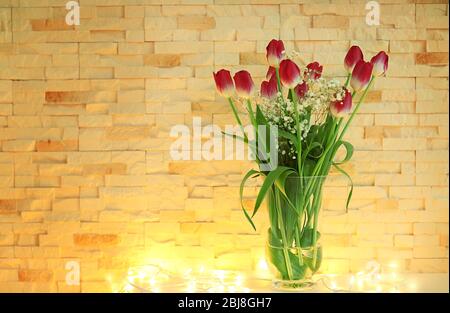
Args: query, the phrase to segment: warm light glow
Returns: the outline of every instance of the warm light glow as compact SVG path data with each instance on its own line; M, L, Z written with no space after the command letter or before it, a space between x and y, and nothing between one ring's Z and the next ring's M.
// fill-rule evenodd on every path
M418 291L417 290L417 283L414 281L409 282L409 286L408 284L409 291L414 292Z
M163 292L179 290L190 293L197 292L250 292L249 288L245 286L246 277L243 273L231 271L212 269L208 269L202 264L195 269L191 267L185 268L176 267L172 269L171 265L166 268L156 265L145 266L130 268L128 271L127 284L120 290L123 292ZM165 262L154 262L162 264ZM109 282L113 285L112 281Z
M231 293L244 292L249 292L252 290L246 286L247 280L247 276L241 272L213 269L209 269L203 264L193 267L187 267L181 268L168 266L165 268L158 265L152 265L130 268L128 271L127 284L121 288L116 287L120 284L115 283L111 275L106 275L106 280L111 284L112 290L119 290L122 292L171 292L179 290L190 293L199 292L227 292ZM342 276L334 274L327 274L319 275L315 282L318 285L322 282L325 287L334 292L350 291L367 292L400 292L400 290L411 291L418 290L417 282L413 281L405 284L401 275L397 272L398 268L397 262L393 261L383 268L380 264L374 261L368 262L363 270L351 275L346 281L339 280ZM256 275L260 274L259 271L268 271L268 264L262 257L258 262L256 268ZM164 264L163 261L154 264Z
M257 265L257 268L262 271L267 271L269 269L268 266L268 265L265 259L264 258L260 258Z
M348 282L347 286L341 286L338 282L338 278L333 274L321 275L324 277L317 281L323 280L323 278L327 278L328 283L324 283L327 288L333 291L345 291L349 292L353 291L366 292L400 292L402 284L404 290L405 286L404 280L401 275L397 272L398 268L398 263L394 261L390 263L384 271L383 268L380 264L375 261L369 261L366 265L364 270L358 272L354 275L351 275L347 281ZM409 291L413 291L417 289L417 286L415 282L411 282L406 286Z

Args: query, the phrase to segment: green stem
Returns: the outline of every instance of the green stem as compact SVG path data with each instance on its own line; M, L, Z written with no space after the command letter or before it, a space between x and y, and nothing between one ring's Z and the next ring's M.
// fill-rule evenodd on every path
M298 226L297 228L296 226L295 233L297 245L296 246L298 255L299 265L302 266L303 266L303 262L302 249L300 242L300 234Z
M317 234L318 220L322 197L322 190L321 192L322 186L322 181L319 185L317 190L314 196L315 200L313 201L315 201L317 196L317 202L314 209L314 213L313 234L313 246L314 244L313 253L313 260L312 265L313 263L313 268L316 269L317 253Z
M277 191L275 186L274 190L276 202L276 206L278 218L278 221L279 227L283 242L283 252L285 260L285 262L289 280L292 280L293 278L292 268L289 256L289 252L288 250L286 234L285 233L286 229L285 229L282 215L281 210L281 205L279 196L279 192Z
M281 92L282 91L280 75L279 74L279 67L275 67L275 70L277 81L278 92Z
M235 118L239 125L243 134L244 138L248 141L248 138L246 134L242 123L237 110L234 103L233 102L231 98L232 97L228 97L228 100Z
M301 140L300 119L298 109L298 98L296 94L294 89L291 89L290 91L292 95L292 100L293 98L295 112L296 128L298 144L297 158L299 182L298 192L299 198L301 198L302 192L302 179L303 181L302 172L302 144ZM298 253L299 264L303 266L302 250L301 246L300 241L299 227L301 227L303 211L303 200L301 199L300 201L296 201L300 209L299 218L297 222L300 224L296 227L295 231Z
M251 103L250 99L246 99L247 108L250 118L251 121L253 126L255 127L255 132L257 127L256 123L256 120Z
M344 83L345 88L348 88L348 86L350 82L351 77L351 73L348 73L347 78L345 84Z
M302 148L301 139L300 120L298 109L298 99L294 89L290 89L290 90L294 104L295 116L298 145L297 159L298 169L299 176L301 176L302 170L302 162L301 164L302 156Z
M319 160L314 169L312 176L314 176L321 172L321 168L323 163L327 159L329 160L333 158L336 151L331 151L331 155L327 157L328 153L334 145L335 142L342 140L342 139L354 117L358 111L360 106L364 100L375 79L373 75L364 91L355 108L351 114L341 133L337 136L343 120L339 120L337 129L334 130L334 132L330 132L330 134L333 133L333 139L330 143L327 139L327 146L322 156ZM307 191L309 189L307 186ZM336 137L338 138L336 141Z
M365 98L368 93L368 91L371 87L375 79L375 76L372 76L369 82L357 104L355 108L351 114L340 135L339 136L338 141L342 139L346 132L348 128L354 117L358 111L360 106L363 102Z

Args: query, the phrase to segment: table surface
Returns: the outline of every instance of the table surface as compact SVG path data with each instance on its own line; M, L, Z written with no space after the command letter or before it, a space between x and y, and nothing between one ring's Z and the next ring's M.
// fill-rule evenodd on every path
M449 273L400 273L374 274L370 275L364 274L320 275L314 276L314 283L312 287L301 289L283 289L275 288L272 279L268 277L255 277L253 274L241 272L224 272L216 271L209 273L195 274L188 277L177 277L173 276L167 279L164 283L146 284L149 280L145 278L141 281L135 281L128 279L128 288L125 288L126 292L228 292L232 293L241 292L263 293L280 292L310 292L314 293L331 292L390 292L449 293Z
M404 292L435 293L449 293L449 273L408 273L406 274L398 274L398 278L394 281L383 281L375 283L371 282L359 289L357 282L351 283L352 275L345 275L323 276L316 279L316 282L312 288L303 290L295 290L294 292ZM292 292L292 291L274 289L272 280L250 279L246 286L253 292Z

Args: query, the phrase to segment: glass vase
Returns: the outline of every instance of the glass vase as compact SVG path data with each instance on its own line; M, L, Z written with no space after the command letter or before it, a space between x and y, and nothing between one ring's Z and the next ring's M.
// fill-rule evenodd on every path
M273 275L273 284L276 289L303 289L313 286L312 277L319 269L322 261L322 248L320 244L319 215L322 203L322 196L324 184L327 178L326 176L310 176L306 177L294 176L289 176L283 184L274 184L268 194L268 205L270 224L266 249L268 263Z

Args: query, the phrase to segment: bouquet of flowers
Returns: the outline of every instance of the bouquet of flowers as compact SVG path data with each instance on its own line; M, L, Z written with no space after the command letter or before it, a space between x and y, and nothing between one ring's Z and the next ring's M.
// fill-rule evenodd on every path
M310 63L303 70L291 59L286 56L283 41L272 39L266 49L266 55L269 66L265 80L261 84L259 95L256 95L254 82L249 72L243 70L235 73L233 80L228 70L223 69L213 74L218 92L228 100L237 123L245 130L236 105L238 100L243 103L254 131L253 139L243 131L242 136L232 136L246 142L256 156L255 160L260 169L251 169L243 178L240 188L241 205L246 218L255 230L252 218L257 214L263 200L267 198L270 223L267 248L269 260L275 270L277 279L294 287L300 286L319 269L322 256L322 250L319 244L318 218L322 200L322 191L325 180L332 168L343 174L351 181L350 175L340 166L351 159L354 147L343 138L377 76L384 75L388 67L388 56L383 50L366 62L359 46L351 46L344 60L344 66L347 72L347 79L343 85L338 79L329 79L322 77L323 67L317 62ZM253 211L249 213L242 203L244 186L249 179L262 176L264 180L259 190ZM268 169L262 166L261 148L267 149L270 145L267 134L261 135L261 127L273 135L275 126L277 141L276 149L277 164ZM339 160L336 159L337 150L343 150L346 155ZM352 195L353 188L352 183L347 200L347 207Z

